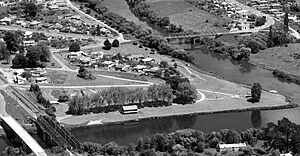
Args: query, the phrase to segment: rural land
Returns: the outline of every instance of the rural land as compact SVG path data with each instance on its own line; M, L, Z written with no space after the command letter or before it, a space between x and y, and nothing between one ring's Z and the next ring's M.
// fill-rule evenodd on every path
M0 7L0 132L0 145L1 155L14 156L32 155L41 156L55 156L76 155L80 156L105 155L132 156L245 156L250 155L287 156L300 156L300 123L294 120L299 118L299 103L300 67L300 4L294 0L116 0L0 0ZM253 66L273 76L266 77L257 74L252 84L245 80L237 82L228 76L212 72L210 66L218 67L207 59L205 66L199 66L199 54L210 56L212 60L217 58L219 64L226 61L231 62L232 66ZM196 129L192 126L176 127L170 132L167 125L159 125L161 119L169 121L182 117L186 123L198 123L189 120L189 116L199 120L205 116L214 115L216 121L209 124L213 130ZM217 114L234 116L226 127L217 128ZM136 126L146 125L149 120L156 124L150 125L154 130L141 133L145 127L135 132ZM265 110L278 115L271 120L263 115ZM279 112L298 112L289 119ZM239 130L246 123L248 118L252 123L247 129ZM101 145L97 139L114 140ZM224 70L230 74L234 70L229 67L215 70ZM132 141L129 134L140 136L138 140ZM291 85L283 90L268 89ZM121 131L123 136L119 138L113 135ZM264 83L263 78L277 83ZM121 140L128 144L117 144ZM102 131L107 127L111 131ZM241 111L246 116L241 118ZM80 130L82 135L75 132Z

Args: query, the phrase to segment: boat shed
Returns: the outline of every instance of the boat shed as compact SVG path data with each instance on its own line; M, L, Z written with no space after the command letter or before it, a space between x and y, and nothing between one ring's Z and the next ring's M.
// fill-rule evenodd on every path
M138 113L138 109L137 105L129 105L127 106L122 106L122 114L134 114Z

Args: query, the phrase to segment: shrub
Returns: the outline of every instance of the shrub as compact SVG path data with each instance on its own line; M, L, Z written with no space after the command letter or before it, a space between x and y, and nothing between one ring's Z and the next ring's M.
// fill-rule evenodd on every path
M107 38L104 42L104 47L103 48L107 50L110 50L112 46L112 45L108 39Z
M119 47L119 43L120 44L118 40L116 38L114 41L113 39L112 46L113 47Z
M72 52L76 52L80 51L81 47L80 49L80 44L77 42L73 42L69 47L69 51Z

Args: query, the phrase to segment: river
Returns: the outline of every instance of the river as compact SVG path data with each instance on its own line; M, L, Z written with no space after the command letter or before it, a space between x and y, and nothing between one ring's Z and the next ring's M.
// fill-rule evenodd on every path
M152 120L141 121L136 123L112 125L101 125L89 127L85 127L74 129L70 132L74 135L81 141L88 141L103 144L114 141L122 145L127 145L130 143L136 143L139 137L149 136L156 133L167 133L175 131L179 129L190 128L204 131L208 133L212 131L217 131L221 129L234 129L238 131L242 131L254 127L258 128L266 126L267 123L272 122L276 122L284 117L288 118L294 122L300 124L300 107L292 109L276 110L230 113L224 113L204 115L198 115L178 117L170 117ZM270 71L253 66L249 64L240 64L217 55L212 55L206 50L190 44L177 45L185 49L190 49L195 58L195 66L204 71L213 73L216 77L221 77L227 80L243 84L250 85L258 81L264 89L271 90L276 90L280 93L293 99L294 102L300 104L300 86L280 80L274 77ZM145 23L139 23L138 19L131 13L124 0L106 0L106 5L116 13L121 15L135 22L136 24L144 26Z

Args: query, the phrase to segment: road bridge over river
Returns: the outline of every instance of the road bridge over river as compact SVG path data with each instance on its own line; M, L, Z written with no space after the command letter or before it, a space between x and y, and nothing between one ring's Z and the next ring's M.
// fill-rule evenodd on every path
M19 136L22 140L32 151L34 153L38 156L47 156L44 149L40 146L32 136L24 129L23 128L14 118L9 115L4 115L0 114L1 119Z

